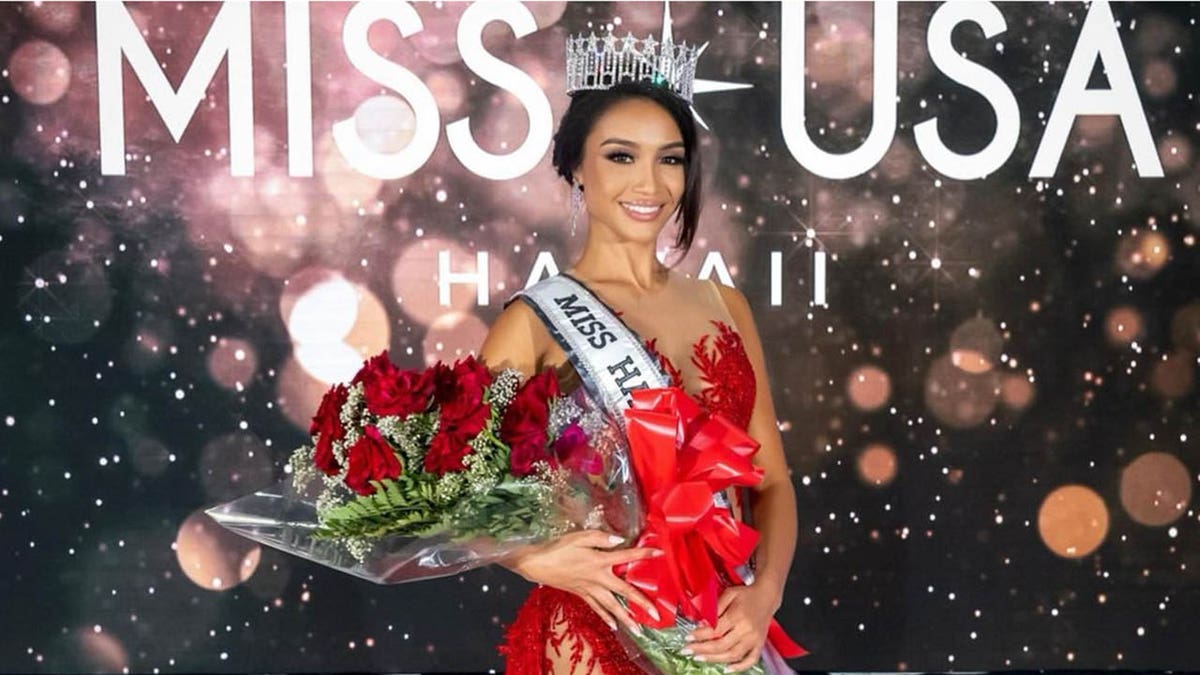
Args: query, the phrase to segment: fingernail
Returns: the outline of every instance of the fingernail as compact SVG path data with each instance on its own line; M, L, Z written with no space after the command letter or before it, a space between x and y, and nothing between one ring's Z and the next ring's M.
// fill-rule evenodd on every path
M690 643L695 641L695 637L693 635L689 634L690 635L685 636L685 642L686 642Z
M647 609L649 614L653 617L655 621L661 621L660 615L656 608L650 605Z
M707 658L703 655L696 655L693 659L699 662L706 662Z
M650 557L659 557L665 555L665 551L664 551L660 549L653 549L652 553L651 551Z
M636 624L631 624L630 629L633 633L639 636L644 635L640 626Z
M693 654L692 648L686 647L679 652L683 655L688 656L689 656Z
M624 542L625 538L617 535L610 535L608 540L611 545L616 545Z

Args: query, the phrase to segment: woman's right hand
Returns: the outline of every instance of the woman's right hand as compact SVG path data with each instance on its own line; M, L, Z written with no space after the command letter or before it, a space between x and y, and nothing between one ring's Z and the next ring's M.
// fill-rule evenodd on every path
M576 594L615 631L618 620L640 635L640 628L629 613L617 600L614 593L642 606L652 616L658 618L657 610L645 595L613 572L613 566L662 555L662 551L652 548L634 548L619 550L609 550L624 542L623 538L598 530L585 530L567 534L553 540L520 548L501 563L529 581L553 587Z

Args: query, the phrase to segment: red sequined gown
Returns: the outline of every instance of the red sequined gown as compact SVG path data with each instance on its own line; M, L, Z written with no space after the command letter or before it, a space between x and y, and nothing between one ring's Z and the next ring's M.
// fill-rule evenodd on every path
M570 659L572 673L602 672L606 675L642 674L642 670L631 662L608 625L575 594L547 586L538 586L531 593L506 632L505 639L499 650L506 658L506 672L510 675L541 675L552 671L550 652ZM747 428L753 411L756 384L754 374L740 335L725 322L713 320L718 333L703 336L693 344L691 360L705 384L701 390L689 393L710 412L719 412L743 429ZM663 371L670 379L673 386L683 387L681 371L656 349L655 340L648 340L646 348L658 358ZM589 647L586 661L583 644Z

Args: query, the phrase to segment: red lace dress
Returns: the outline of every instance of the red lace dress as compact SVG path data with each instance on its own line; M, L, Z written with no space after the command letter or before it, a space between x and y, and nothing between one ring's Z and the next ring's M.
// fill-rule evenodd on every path
M608 675L643 674L642 670L630 660L607 624L575 594L546 586L538 586L531 593L506 632L504 643L497 648L506 658L505 671L511 675L541 675L552 671L554 662L550 657L551 651L560 657L569 656L572 673L602 672ZM740 335L725 322L713 320L718 333L703 336L693 344L691 362L698 370L705 385L700 391L690 392L709 412L719 412L743 429L747 429L753 410L755 395L755 377ZM681 371L657 350L655 339L645 343L648 350L659 359L660 366L674 386L683 387ZM585 643L591 652L585 662Z

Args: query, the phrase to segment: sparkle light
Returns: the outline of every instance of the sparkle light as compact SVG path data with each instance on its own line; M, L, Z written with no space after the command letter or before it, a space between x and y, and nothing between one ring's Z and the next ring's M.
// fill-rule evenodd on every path
M129 664L128 652L123 643L110 631L97 631L95 626L86 626L78 628L72 632L72 646L78 651L79 665L92 672L128 672Z
M846 392L855 407L866 412L877 410L887 403L891 394L891 381L887 373L877 366L867 365L855 369L846 380Z
M1195 354L1184 351L1176 351L1164 355L1154 362L1150 377L1150 383L1153 391L1164 398L1175 399L1185 396L1193 390L1195 379Z
M1120 497L1122 506L1133 520L1147 526L1162 526L1172 523L1186 513L1191 497L1191 481L1187 467L1176 456L1163 452L1148 452L1141 455L1122 470L1120 480Z
M26 19L42 30L51 33L62 35L68 34L77 28L80 20L83 4L78 2L31 2L22 6L23 13Z
M352 283L339 273L321 268L309 268L289 278L280 301L280 310L294 343L295 357L301 365L318 379L329 384L350 379L365 359L387 347L390 336L390 329L385 309L380 302L366 287Z
M1117 266L1120 271L1136 279L1147 279L1158 273L1167 262L1170 256L1170 247L1166 238L1160 232L1149 230L1134 230L1124 237L1117 246L1116 257Z
M1192 302L1176 310L1171 322L1171 340L1176 349L1188 351L1194 354L1200 353L1200 302Z
M1027 376L1015 374L1004 374L1001 380L1001 399L1006 406L1013 410L1019 411L1027 408L1032 403L1035 392L1034 385Z
M441 315L430 324L422 343L425 366L432 366L437 360L448 362L463 358L476 352L487 334L488 326L475 315L456 311Z
M66 94L71 78L71 64L64 52L52 43L38 39L32 39L22 44L10 55L8 63L9 78L15 93L28 102L40 105L48 105L56 102Z
M415 135L416 121L414 110L404 99L390 95L381 95L368 98L359 105L353 117L356 131L367 147L379 153L394 153L404 149Z
M1117 347L1124 347L1141 338L1144 333L1144 326L1140 311L1128 305L1120 305L1110 310L1105 320L1105 334L1109 343Z
M932 414L941 422L952 427L962 429L973 427L983 423L993 411L1000 392L999 380L994 372L970 373L954 365L951 356L942 356L935 360L925 378L925 401Z
M246 386L257 371L258 361L257 352L251 343L239 338L221 337L208 353L207 362L208 371L213 380L226 389L240 389Z
M856 465L859 476L864 483L876 487L886 486L894 479L897 469L897 456L890 446L882 443L873 443L864 448L858 456Z
M951 360L955 366L969 373L976 374L984 373L992 369L999 361L1005 341L992 320L982 317L977 317L967 320L955 329L950 338Z
M1109 529L1109 512L1101 497L1092 489L1082 485L1070 484L1059 487L1047 495L1039 508L1037 525L1040 536L1046 546L1055 554L1067 558L1081 558L1093 552L1103 543Z
M254 573L260 561L261 549L258 544L237 535L222 527L201 510L193 513L180 525L175 542L175 550L178 563L188 578L199 587L215 591L227 590L250 578Z

